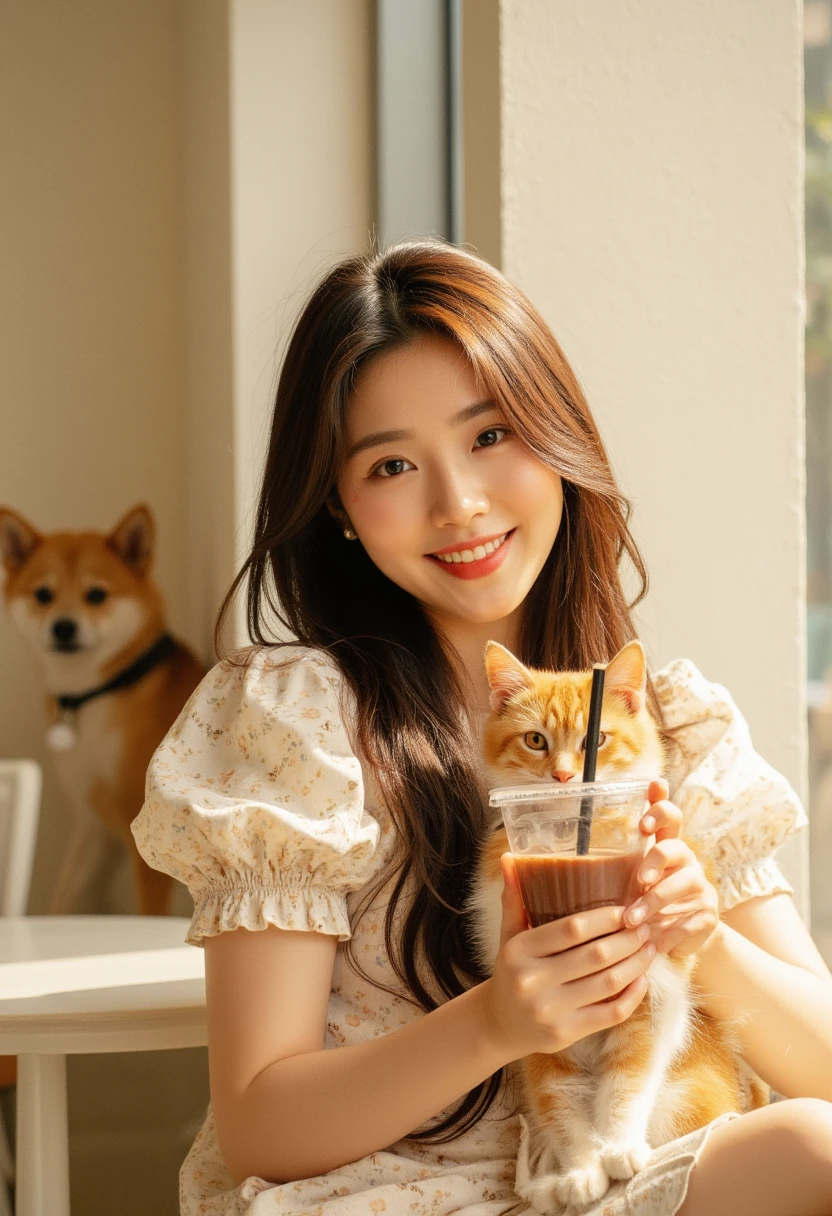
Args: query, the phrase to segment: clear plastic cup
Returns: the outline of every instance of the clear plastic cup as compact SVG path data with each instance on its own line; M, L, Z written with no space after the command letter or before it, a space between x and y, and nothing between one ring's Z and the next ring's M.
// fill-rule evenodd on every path
M604 906L627 906L637 898L641 888L635 876L649 839L640 834L638 824L645 810L648 781L630 781L607 783L576 783L500 788L490 791L490 805L501 809L528 920L532 927L577 912Z

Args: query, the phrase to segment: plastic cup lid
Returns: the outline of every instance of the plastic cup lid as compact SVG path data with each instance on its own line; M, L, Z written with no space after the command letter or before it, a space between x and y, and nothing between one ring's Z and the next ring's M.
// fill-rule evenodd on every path
M638 779L613 782L601 782L583 783L577 782L553 783L495 788L489 791L489 805L494 808L522 803L529 803L579 797L586 795L602 795L606 796L646 794L651 781Z

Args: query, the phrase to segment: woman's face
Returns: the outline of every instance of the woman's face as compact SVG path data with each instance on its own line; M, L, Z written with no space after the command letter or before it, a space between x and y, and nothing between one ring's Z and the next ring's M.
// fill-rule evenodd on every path
M468 360L451 340L427 334L373 361L359 376L347 410L345 462L337 483L340 500L359 541L382 572L421 602L432 619L450 626L465 623L490 624L507 618L525 599L552 548L561 520L563 501L561 478L533 456L510 429L499 409L485 398Z

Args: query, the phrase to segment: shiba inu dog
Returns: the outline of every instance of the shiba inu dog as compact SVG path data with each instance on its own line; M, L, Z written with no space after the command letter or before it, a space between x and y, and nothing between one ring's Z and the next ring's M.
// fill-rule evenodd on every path
M53 751L57 771L74 823L53 892L50 912L76 912L80 900L112 871L125 845L131 854L137 906L141 913L161 915L168 912L173 880L146 865L135 849L129 827L143 803L146 768L154 751L205 671L191 651L166 632L162 594L150 576L156 528L150 508L141 504L127 513L110 534L91 532L41 534L18 513L0 506L0 559L5 569L4 600L11 621L32 649L42 672L47 692L47 742Z

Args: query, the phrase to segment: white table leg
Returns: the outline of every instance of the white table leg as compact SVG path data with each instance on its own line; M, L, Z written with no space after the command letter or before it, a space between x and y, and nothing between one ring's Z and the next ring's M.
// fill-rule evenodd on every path
M18 1056L17 1105L16 1197L16 1216L69 1216L69 1167L66 1068L66 1057L62 1055L37 1055L27 1054Z

